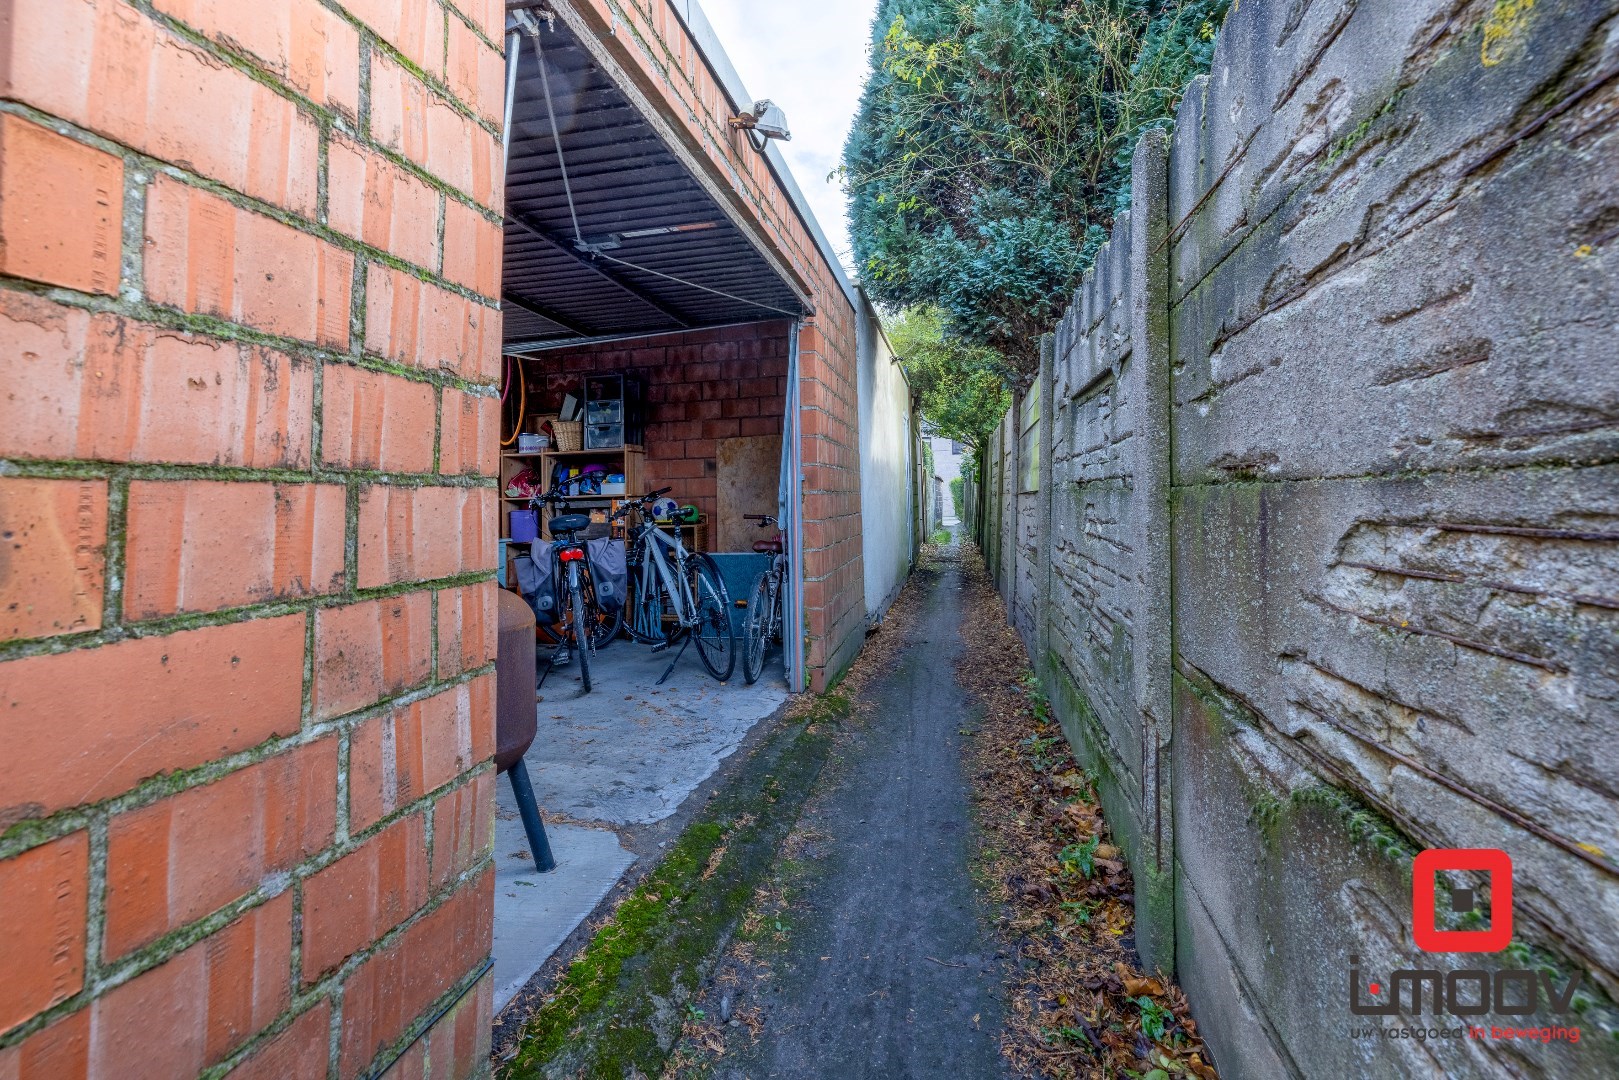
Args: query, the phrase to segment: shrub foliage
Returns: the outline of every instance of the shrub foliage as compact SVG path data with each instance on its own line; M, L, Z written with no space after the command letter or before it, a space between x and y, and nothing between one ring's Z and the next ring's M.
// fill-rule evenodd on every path
M1169 124L1187 81L1207 68L1228 0L880 0L874 25L869 80L844 153L842 174L850 196L852 237L863 283L879 303L896 310L928 303L943 311L946 335L995 351L1008 386L1025 387L1038 369L1039 337L1053 325L1110 230L1114 215L1129 204L1130 155L1144 130Z

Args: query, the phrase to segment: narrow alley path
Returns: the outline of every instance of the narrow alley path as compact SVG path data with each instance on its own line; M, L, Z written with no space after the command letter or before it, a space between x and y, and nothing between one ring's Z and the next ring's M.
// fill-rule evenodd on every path
M962 731L973 723L970 707L952 675L960 651L961 583L954 545L931 567L920 571L910 626L884 629L909 635L890 668L861 687L864 718L821 779L818 792L798 825L816 862L793 901L785 951L751 996L764 1015L758 1039L714 1074L735 1077L993 1077L1005 1072L999 1051L1001 970L989 917L969 871L972 843L966 780L962 768Z

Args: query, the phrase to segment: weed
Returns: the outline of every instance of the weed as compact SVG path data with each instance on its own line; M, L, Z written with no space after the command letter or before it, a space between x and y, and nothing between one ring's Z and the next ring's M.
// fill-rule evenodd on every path
M1094 856L1101 839L1095 834L1083 841L1069 845L1059 852L1058 859L1064 876L1071 877L1076 871L1088 879L1094 875Z
M1174 1017L1172 1012L1147 996L1140 996L1134 999L1140 1010L1141 1032L1154 1042L1161 1041Z

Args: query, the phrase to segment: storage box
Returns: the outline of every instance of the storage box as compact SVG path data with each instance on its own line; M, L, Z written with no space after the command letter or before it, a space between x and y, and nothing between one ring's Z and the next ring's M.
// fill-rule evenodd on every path
M613 482L604 481L601 485L601 494L604 496L622 496L626 494L626 486L623 481Z
M535 540L538 534L538 523L536 510L512 510L509 515L510 531L510 540L514 543L529 543Z

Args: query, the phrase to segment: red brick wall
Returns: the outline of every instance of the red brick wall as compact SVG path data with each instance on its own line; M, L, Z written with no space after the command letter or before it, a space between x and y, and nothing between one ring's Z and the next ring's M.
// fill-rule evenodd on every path
M717 185L731 193L733 206L753 223L753 234L811 298L817 311L801 335L800 391L807 413L802 443L806 513L806 607L811 687L820 691L850 663L863 641L865 617L859 522L858 402L855 311L766 159L726 123L733 107L666 0L555 0L559 17L601 44L605 57L674 121L670 130Z
M357 1076L410 1046L403 1068L464 1077L480 1067L487 1048L492 897L493 587L500 252L501 0L6 0L0 27L0 732L0 1076L15 1080L220 1071L243 1077ZM427 1018L451 1001L457 1006L418 1040Z
M672 485L672 497L697 505L705 514L716 514L716 445L720 439L782 433L791 324L785 320L550 351L526 360L530 413L555 413L567 393L580 394L584 375L618 371L641 378L646 401L645 466L642 485L648 490Z

